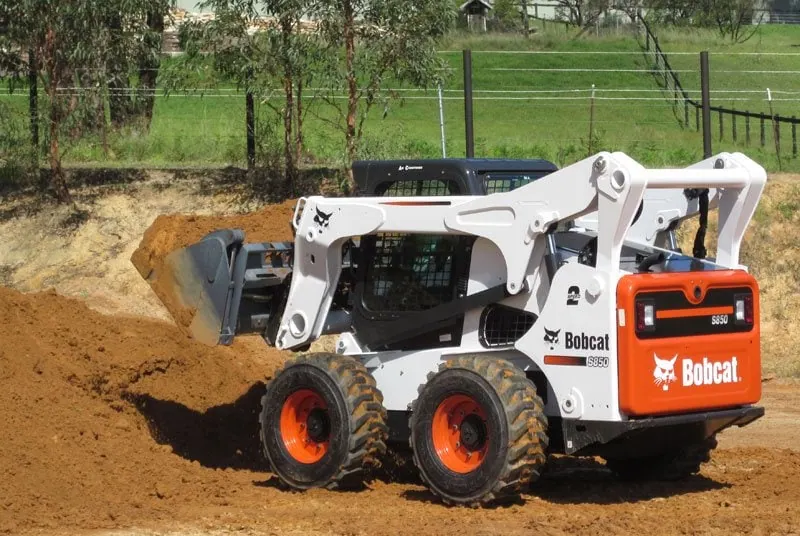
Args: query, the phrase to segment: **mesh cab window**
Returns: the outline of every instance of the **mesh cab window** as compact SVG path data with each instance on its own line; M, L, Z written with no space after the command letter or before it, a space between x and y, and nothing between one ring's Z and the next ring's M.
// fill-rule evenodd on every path
M457 195L458 189L456 182L436 179L434 180L397 181L390 183L386 183L378 188L379 195L394 197L431 196Z
M539 175L527 174L521 173L519 174L488 174L484 180L487 194L511 191L525 185L541 177Z
M455 284L453 257L459 236L393 233L383 233L375 236L372 248L372 263L367 267L362 304L369 310L383 312L412 312L430 308L453 299ZM458 187L455 181L436 180L398 181L386 184L381 195L389 197L458 195Z

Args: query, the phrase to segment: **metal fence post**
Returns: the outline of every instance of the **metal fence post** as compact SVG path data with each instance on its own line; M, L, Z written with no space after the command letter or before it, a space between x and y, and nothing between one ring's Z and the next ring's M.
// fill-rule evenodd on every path
M590 99L590 107L589 130L588 153L587 157L593 155L593 129L594 119L595 97L595 84L592 84L592 87Z
M796 116L792 116L792 124L791 128L792 140L792 154L796 157L798 153L797 149L797 145L796 130L797 120Z
M737 134L736 119L736 115L734 112L732 115L732 137L734 142L738 141L737 140ZM733 110L735 113L735 108Z
M723 113L721 109L720 109L718 114L719 120L719 138L721 142L723 139L724 134L723 125Z
M438 83L438 93L439 115L440 129L442 152L442 157L446 159L446 143L444 122L443 107L443 95L441 83Z
M762 113L760 113L760 143L763 148L765 145L765 115L762 111Z
M466 144L466 157L470 158L474 157L474 144L473 121L472 94L472 71L471 50L465 49L463 53L464 89L465 130Z
M704 158L708 158L712 155L711 134L710 100L709 83L709 60L708 51L701 51L700 56L701 86L702 104L703 142Z

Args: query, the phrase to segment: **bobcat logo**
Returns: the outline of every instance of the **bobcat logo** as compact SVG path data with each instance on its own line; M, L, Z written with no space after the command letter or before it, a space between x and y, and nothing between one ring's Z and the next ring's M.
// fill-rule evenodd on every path
M544 338L544 342L549 343L550 345L550 349L553 350L555 346L559 343L559 335L561 330L554 331L544 328L545 334Z
M322 228L327 228L329 224L329 220L332 215L332 212L327 214L323 212L318 208L315 208L316 214L314 218L314 222Z
M662 387L662 390L667 391L669 390L669 384L677 380L674 370L674 366L678 356L677 354L670 360L660 358L654 353L655 367L653 373L654 379L654 383Z

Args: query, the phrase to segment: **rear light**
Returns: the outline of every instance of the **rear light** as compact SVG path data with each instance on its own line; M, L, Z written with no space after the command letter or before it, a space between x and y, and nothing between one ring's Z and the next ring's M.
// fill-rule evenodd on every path
M653 301L649 300L638 300L636 303L636 330L640 332L655 331L655 306Z
M754 321L753 301L753 297L750 293L745 295L738 295L735 297L734 314L736 324L752 325Z

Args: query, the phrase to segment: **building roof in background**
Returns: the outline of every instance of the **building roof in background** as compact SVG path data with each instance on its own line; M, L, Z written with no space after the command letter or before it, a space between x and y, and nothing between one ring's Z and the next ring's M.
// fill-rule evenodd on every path
M493 0L468 0L462 4L459 8L460 11L464 11L469 5L474 4L480 4L484 6L488 10L493 9Z

